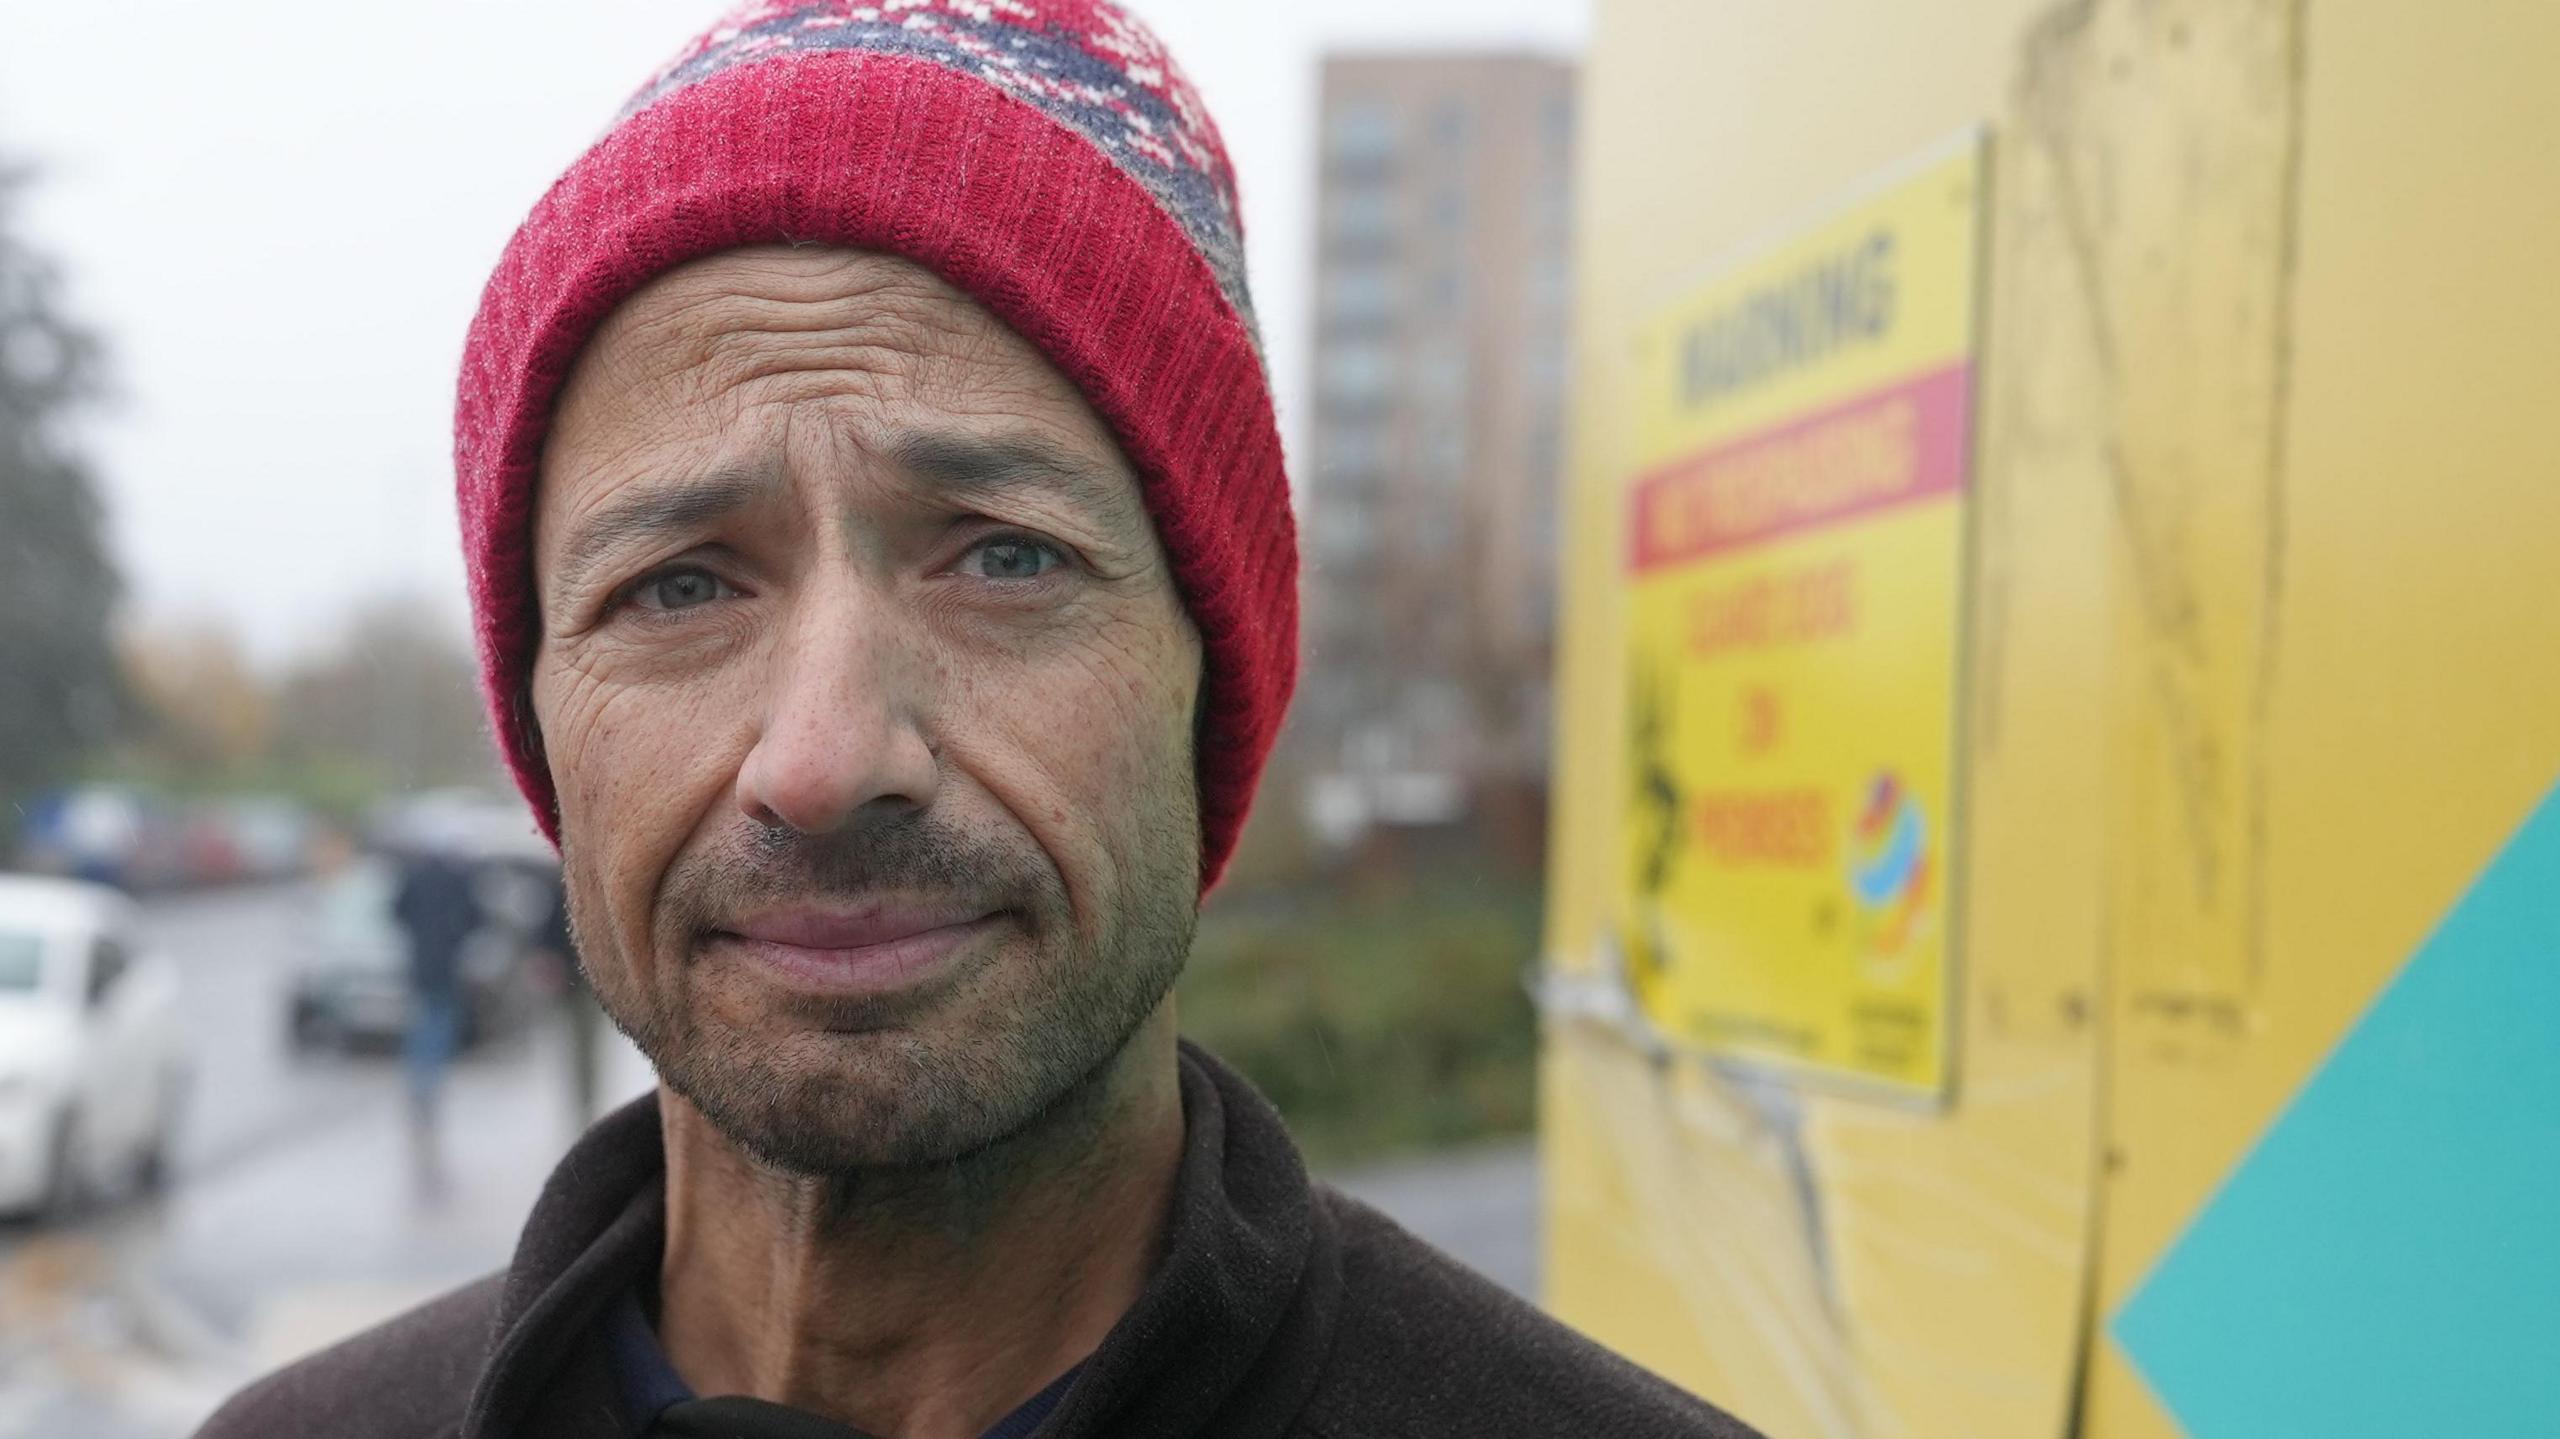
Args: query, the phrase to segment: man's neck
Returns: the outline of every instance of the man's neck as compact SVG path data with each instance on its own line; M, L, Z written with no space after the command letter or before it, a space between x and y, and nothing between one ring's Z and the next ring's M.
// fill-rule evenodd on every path
M931 1170L816 1178L784 1174L748 1159L681 1097L661 1091L667 1162L667 1225L657 1329L675 1368L699 1394L743 1394L801 1408L892 1439L973 1439L1093 1351L1139 1294L1163 1244L1182 1144L1183 1120L1169 1003L1104 1068L1039 1123L976 1156Z

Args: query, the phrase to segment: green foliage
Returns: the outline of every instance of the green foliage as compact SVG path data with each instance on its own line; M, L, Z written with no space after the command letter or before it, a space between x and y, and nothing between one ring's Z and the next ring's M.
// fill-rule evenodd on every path
M1446 878L1416 882L1409 890L1341 897L1306 894L1211 906L1203 921L1179 1000L1184 1032L1242 1071L1280 1108L1313 1162L1327 1164L1529 1130L1534 1118L1535 1022L1524 984L1539 939L1537 884Z
M132 790L157 799L180 802L242 796L282 798L302 805L315 815L351 827L360 823L371 807L394 792L375 769L359 761L329 756L285 760L263 759L216 767L177 763L143 746L93 753L69 776L76 780Z
M66 419L98 393L100 360L96 339L60 313L57 271L15 234L15 208L25 174L0 160L0 801L22 797L61 778L77 754L117 724L123 709L107 622L120 588L105 548L101 510L89 474L66 433Z

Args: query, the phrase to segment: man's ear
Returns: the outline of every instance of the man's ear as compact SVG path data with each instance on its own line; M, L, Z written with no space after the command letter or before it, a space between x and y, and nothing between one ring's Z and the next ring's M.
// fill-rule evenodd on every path
M546 777L550 814L539 817L545 821L543 828L552 835L558 835L560 810L558 777L549 762L547 749L531 695L531 679L529 675L513 687L507 705L507 714L502 722L511 727L518 751Z

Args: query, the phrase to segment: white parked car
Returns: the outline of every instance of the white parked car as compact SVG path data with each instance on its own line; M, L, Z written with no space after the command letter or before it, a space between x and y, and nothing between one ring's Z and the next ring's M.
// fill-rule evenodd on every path
M113 889L75 881L0 874L0 1213L63 1208L80 1197L159 1182L165 1171L184 1070L175 976L165 962L136 948L133 905Z

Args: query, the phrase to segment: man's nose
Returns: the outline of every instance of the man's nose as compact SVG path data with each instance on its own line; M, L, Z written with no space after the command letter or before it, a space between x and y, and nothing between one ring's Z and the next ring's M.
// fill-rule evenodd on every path
M931 803L938 787L939 757L923 725L931 668L906 651L879 599L848 591L805 604L793 617L769 661L764 727L739 772L735 796L742 811L760 824L815 834L841 829L864 811L920 810Z

